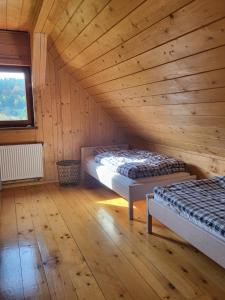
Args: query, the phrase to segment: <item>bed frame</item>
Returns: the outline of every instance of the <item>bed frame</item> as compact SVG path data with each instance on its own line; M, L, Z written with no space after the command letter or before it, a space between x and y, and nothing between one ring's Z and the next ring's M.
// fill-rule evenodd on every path
M169 208L165 206L154 200L153 196L149 198L146 196L147 206L147 229L149 234L153 233L152 232L152 216L158 220L163 224L180 236L202 252L212 259L224 268L225 268L225 242L218 237L205 230L205 229L198 226L179 215Z
M100 146L95 147L81 147L81 171L82 175L81 176L84 182L87 174L93 177L101 183L117 193L128 201L129 220L133 220L133 205L134 201L141 200L145 199L146 194L152 192L155 186L160 186L170 184L176 182L191 180L197 177L188 173L176 173L169 175L163 176L151 177L152 180L149 182L130 184L126 183L122 180L125 176L118 174L114 176L110 183L104 178L99 178L98 173L94 170L89 170L85 163L87 157L93 156L94 150L100 147ZM122 149L129 149L129 144L120 144L122 145L102 146L103 148L112 147L118 147Z

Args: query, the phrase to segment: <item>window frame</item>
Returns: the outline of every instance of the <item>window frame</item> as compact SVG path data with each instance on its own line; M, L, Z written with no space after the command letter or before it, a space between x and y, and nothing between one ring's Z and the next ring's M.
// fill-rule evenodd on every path
M25 129L26 127L31 128L29 127L34 127L34 118L33 97L32 93L31 72L31 67L27 66L12 66L0 65L0 72L16 72L20 73L23 72L25 76L25 83L26 99L27 113L28 119L26 120L11 120L1 121L0 119L0 129L3 128L18 127L16 128L20 127Z

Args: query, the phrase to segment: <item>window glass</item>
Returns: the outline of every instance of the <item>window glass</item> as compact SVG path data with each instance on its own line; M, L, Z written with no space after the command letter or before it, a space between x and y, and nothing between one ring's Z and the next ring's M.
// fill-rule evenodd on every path
M27 105L26 98L25 75L23 72L6 72L0 71L0 121L26 120L28 120Z
M33 108L32 91L31 84L30 67L12 67L8 66L2 67L0 65L0 127L20 127L33 126L33 122L34 118L33 113Z

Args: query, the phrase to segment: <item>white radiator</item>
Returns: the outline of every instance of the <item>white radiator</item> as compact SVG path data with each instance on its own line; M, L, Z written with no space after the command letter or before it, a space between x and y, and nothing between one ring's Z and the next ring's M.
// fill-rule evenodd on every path
M43 177L43 147L41 143L35 144L8 145L0 146L0 181L9 181L14 180L27 179L38 178Z

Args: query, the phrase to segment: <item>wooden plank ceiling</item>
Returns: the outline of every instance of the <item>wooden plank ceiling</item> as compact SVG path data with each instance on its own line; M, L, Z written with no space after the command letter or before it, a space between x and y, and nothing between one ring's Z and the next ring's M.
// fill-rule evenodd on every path
M66 70L77 78L80 84L107 110L120 126L138 134L150 143L159 144L221 157L225 159L224 147L225 143L225 6L225 0L157 0L66 0L62 1L52 0L44 1L36 28L41 32L48 33L48 50L55 64L59 70ZM19 2L7 0L6 5Z
M13 30L28 31L32 30L34 24L41 5L42 4L42 0L0 0L0 29L9 30Z

